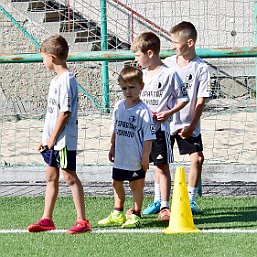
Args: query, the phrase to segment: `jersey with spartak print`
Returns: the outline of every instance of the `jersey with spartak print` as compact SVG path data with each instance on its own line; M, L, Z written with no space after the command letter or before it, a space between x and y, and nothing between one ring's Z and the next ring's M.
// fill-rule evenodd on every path
M133 171L134 170L138 170L142 168L141 163L144 142L148 140L152 140L156 139L153 121L150 112L148 108L142 101L133 107L126 109L125 106L125 100L120 100L122 101L117 102L114 109L113 116L112 129L115 133L115 147L114 168L116 168Z
M169 110L175 106L176 102L187 102L189 99L187 93L187 91L183 88L183 84L181 80L177 74L170 69L167 65L163 64L159 71L156 72L153 76L149 77L147 75L147 69L143 70L144 88L141 94L141 98L147 105L151 111L157 113ZM156 132L161 126L162 130L169 131L169 125L171 118L161 123L155 120L155 126Z

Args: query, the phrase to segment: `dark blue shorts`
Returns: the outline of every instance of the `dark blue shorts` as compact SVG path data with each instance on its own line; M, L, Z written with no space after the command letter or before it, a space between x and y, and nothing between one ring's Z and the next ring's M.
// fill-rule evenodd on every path
M142 169L135 171L124 170L124 169L113 168L112 177L113 180L120 181L133 181L145 178L145 174L146 172Z
M63 149L59 151L59 150L48 149L46 146L45 149L41 151L41 154L44 160L49 166L65 169L67 169L71 171L76 171L76 150L72 151L66 150L66 154L64 164L63 166L63 161L61 157L61 152Z
M179 136L180 135L171 136L171 142L172 148L176 139L180 155L191 154L197 152L202 152L203 150L203 145L202 141L201 134L199 136L195 137L191 137L184 139Z

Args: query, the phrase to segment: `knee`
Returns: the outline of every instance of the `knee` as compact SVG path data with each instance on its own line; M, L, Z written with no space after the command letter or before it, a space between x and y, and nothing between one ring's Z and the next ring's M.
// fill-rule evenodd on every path
M123 182L121 181L112 180L112 187L115 189L119 190L119 189L123 188Z
M47 183L58 182L59 180L59 175L55 173L50 174L49 176L49 173L46 177L46 181Z
M66 183L70 186L74 185L76 182L76 176L75 176L72 174L68 173L64 173L64 179Z
M193 157L193 161L195 165L200 166L203 164L204 160L204 155L202 154L198 154L194 159Z

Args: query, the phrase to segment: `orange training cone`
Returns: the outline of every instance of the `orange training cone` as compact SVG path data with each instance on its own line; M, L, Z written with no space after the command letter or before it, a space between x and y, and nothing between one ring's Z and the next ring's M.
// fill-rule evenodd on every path
M165 234L178 233L190 233L201 232L201 230L197 229L194 224L189 199L187 187L186 182L186 177L184 169L184 167L177 167L175 175L173 192L171 208L171 213L169 222L169 226L164 231Z

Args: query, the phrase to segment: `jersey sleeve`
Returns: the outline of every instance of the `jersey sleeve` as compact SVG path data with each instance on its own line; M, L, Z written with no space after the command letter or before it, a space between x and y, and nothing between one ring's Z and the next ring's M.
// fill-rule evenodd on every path
M211 86L210 75L209 68L207 64L205 64L199 67L199 84L197 97L202 97L207 98L211 97Z
M155 140L156 139L154 123L150 112L148 109L144 109L144 112L142 116L142 128L144 135L143 141L151 140Z
M72 80L76 78L70 78L69 73L66 73L65 76L62 76L59 82L60 84L59 106L60 113L61 112L71 112L72 108L71 103L72 105L72 98L75 97L74 87L76 86L77 88L77 85L75 81Z

